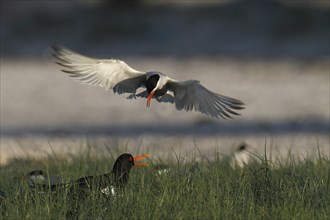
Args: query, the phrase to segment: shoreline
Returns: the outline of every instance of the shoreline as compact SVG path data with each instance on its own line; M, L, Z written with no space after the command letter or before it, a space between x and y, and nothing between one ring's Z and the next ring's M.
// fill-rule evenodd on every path
M216 155L228 156L232 154L237 148L243 142L250 146L253 153L262 156L265 150L268 158L279 159L286 159L289 153L297 158L305 159L311 157L318 157L318 153L325 157L330 158L329 134L302 134L280 135L240 135L232 136L224 135L204 137L190 135L182 136L171 136L165 137L161 135L144 135L133 137L111 137L103 135L97 136L85 136L75 137L67 135L53 136L39 135L38 136L24 135L14 137L6 136L1 138L1 156L0 165L4 166L14 159L40 159L55 156L60 158L69 159L71 156L87 152L91 152L95 155L114 154L126 152L134 154L149 153L153 155L153 159L164 159L175 160L175 154L189 158L193 157L201 159L203 157L213 160Z

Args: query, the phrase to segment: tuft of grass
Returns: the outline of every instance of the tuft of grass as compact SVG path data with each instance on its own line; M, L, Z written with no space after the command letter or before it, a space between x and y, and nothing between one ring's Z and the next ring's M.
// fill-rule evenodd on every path
M96 191L92 191L84 201L78 201L67 197L67 192L63 190L56 193L31 191L24 178L26 174L36 167L46 171L50 175L60 175L67 179L74 179L89 175L97 175L111 171L115 159L113 155L94 156L89 153L83 153L66 160L52 157L42 160L15 161L12 166L2 167L0 174L0 188L2 192L0 196L0 219L64 219L72 206L79 204L80 209L76 215L81 219L127 219L266 219L287 219L291 218L304 219L328 219L330 215L330 161L319 154L317 160L303 159L298 159L293 156L282 162L274 170L267 157L260 157L258 163L248 164L241 168L233 168L218 157L213 161L206 158L198 163L194 156L184 162L177 154L177 161L172 162L160 161L168 166L169 172L159 175L154 166L133 168L128 185L115 196L107 197ZM156 165L151 158L150 162Z

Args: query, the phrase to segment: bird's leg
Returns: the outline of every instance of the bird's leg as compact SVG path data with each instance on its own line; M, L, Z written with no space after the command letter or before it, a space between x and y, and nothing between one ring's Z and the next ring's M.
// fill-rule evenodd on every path
M134 93L132 94L131 94L126 98L129 99L136 99L136 94Z
M157 96L156 98L158 102L161 102L162 100L162 96Z

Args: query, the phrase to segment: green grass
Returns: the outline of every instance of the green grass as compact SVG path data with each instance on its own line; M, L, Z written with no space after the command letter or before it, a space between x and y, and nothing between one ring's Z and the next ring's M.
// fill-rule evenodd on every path
M115 197L106 198L97 192L93 192L83 201L79 201L81 209L79 216L82 219L90 218L117 219L329 219L330 213L330 162L328 158L307 159L299 160L292 157L280 163L276 169L272 169L266 158L260 158L260 163L248 165L243 168L233 168L226 163L219 159L210 161L205 158L197 163L195 159L183 162L179 159L175 162L169 162L170 172L163 175L158 175L154 167L133 167L128 186ZM114 161L114 157L105 155L96 157L87 153L76 156L72 156L70 161L52 157L40 160L17 161L1 169L0 189L8 194L3 198L0 211L2 219L64 219L66 213L70 206L65 191L56 194L48 193L32 193L21 177L37 167L47 172L51 175L59 175L69 179L90 175L95 175L111 171ZM150 158L150 163L157 164L160 160Z

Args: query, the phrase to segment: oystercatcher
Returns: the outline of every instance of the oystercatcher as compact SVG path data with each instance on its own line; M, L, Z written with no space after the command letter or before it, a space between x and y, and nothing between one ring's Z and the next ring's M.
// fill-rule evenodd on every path
M84 56L67 49L57 44L53 44L54 55L57 59L57 63L66 68L61 71L69 74L69 76L76 78L87 84L100 86L108 90L112 89L114 93L123 94L127 94L127 98L130 99L138 97L147 98L147 106L148 108L153 97L159 102L165 102L174 103L177 110L183 110L190 111L194 110L215 118L232 118L231 115L240 115L234 110L240 110L244 108L244 104L242 101L215 93L207 89L196 80L178 81L170 78L166 75L158 71L152 71L144 72L135 70L126 64L124 61L116 59L96 59ZM146 88L145 91L136 94L138 87Z
M76 180L71 181L67 183L51 184L43 183L47 178L43 172L39 170L33 171L28 174L28 183L32 189L41 189L44 191L48 190L60 196L63 196L63 193L67 193L68 205L66 217L70 219L74 219L79 217L79 211L81 211L81 202L89 195L98 191L98 193L105 195L107 197L111 195L115 195L115 191L119 188L123 187L127 184L129 177L130 171L133 166L147 166L150 164L142 163L138 163L137 161L150 156L146 154L141 156L134 157L130 154L126 153L121 155L117 158L113 167L112 172L97 176L88 176L80 178Z
M28 181L29 185L33 188L37 186L41 187L44 189L48 189L51 191L55 191L61 189L65 189L69 188L69 197L75 195L82 197L86 195L93 190L98 190L107 196L114 193L114 189L120 187L118 188L125 186L128 182L130 171L133 166L147 166L150 164L142 163L138 163L138 161L149 156L150 155L145 155L134 157L130 154L126 153L121 155L117 158L113 167L112 172L97 176L88 176L80 178L76 180L71 181L67 183L53 183L55 184L40 183L40 181L44 181L46 178L42 171L33 171L29 174L30 178Z

